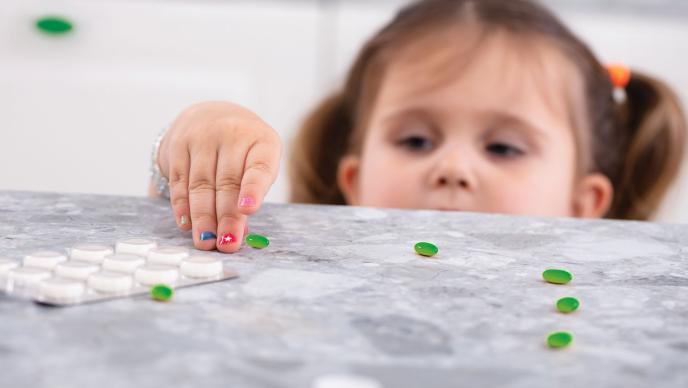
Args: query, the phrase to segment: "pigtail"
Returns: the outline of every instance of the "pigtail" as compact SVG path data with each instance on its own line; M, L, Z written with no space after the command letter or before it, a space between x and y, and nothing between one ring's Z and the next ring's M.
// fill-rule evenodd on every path
M361 49L353 65L341 90L329 96L323 101L308 115L292 143L290 165L290 201L299 203L345 205L346 201L337 181L338 166L341 159L349 153L358 151L361 141L361 122L365 122L366 116L359 111L364 102L369 103L374 100L376 86L380 79L375 58L380 48L385 45L388 38L385 28Z
M290 201L300 203L337 204L345 204L345 200L337 184L337 177L338 163L347 151L350 134L352 130L352 119L343 94L339 92L332 95L324 100L308 116L292 144L290 164L290 176L291 184Z
M619 168L618 179L615 183L615 195L608 217L626 219L647 220L655 213L667 191L679 172L685 148L686 123L679 99L666 84L649 76L633 72L625 90L625 101L618 105L618 123L620 130L626 132L627 138L623 145L622 158Z

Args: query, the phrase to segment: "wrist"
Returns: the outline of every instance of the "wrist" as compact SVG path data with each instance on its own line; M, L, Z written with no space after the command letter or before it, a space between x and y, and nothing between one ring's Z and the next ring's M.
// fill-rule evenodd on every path
M159 169L161 176L169 180L169 159L164 156L167 155L168 141L168 134L169 130L167 128L163 134L160 140L158 147L156 158L156 163Z
M150 171L151 183L158 194L169 199L169 182L167 177L161 168L160 161L161 146L168 128L166 126L160 133L156 139L152 149Z

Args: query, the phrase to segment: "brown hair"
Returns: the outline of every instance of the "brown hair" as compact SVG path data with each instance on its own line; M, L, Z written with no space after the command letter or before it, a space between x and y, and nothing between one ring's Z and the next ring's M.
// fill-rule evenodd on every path
M415 40L421 32L433 31L442 26L451 26L471 22L484 27L486 32L499 29L523 35L527 34L546 38L563 51L580 72L583 82L587 133L578 145L579 153L589 154L582 166L588 172L601 172L609 178L614 188L614 198L606 217L645 220L652 216L678 173L684 152L686 122L677 96L662 82L634 71L625 90L625 102L615 102L613 88L607 72L587 46L567 29L555 16L539 4L526 0L424 0L403 8L393 21L372 37L359 53L349 73L343 88L324 100L308 117L293 143L290 169L291 179L291 200L295 202L326 204L344 204L345 200L337 184L337 170L339 162L346 154L359 151L361 140L360 131L372 102L385 65L395 50Z

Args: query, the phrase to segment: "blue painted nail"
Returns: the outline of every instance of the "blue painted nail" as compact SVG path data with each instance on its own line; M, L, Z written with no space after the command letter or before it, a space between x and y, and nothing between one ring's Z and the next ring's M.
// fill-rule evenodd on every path
M205 231L207 232L202 232L200 235L200 239L201 241L210 240L214 240L218 237L213 232Z

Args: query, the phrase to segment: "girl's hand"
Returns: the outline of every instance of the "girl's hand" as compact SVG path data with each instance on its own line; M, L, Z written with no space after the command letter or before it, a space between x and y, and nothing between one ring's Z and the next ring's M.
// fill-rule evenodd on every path
M189 107L176 119L162 140L159 151L158 161L162 174L169 178L171 206L178 226L183 230L193 229L194 244L197 249L208 250L217 249L224 252L233 252L239 249L247 229L246 225L247 217L259 209L267 192L277 177L282 146L280 138L274 130L253 113L242 107L228 102L204 102Z

